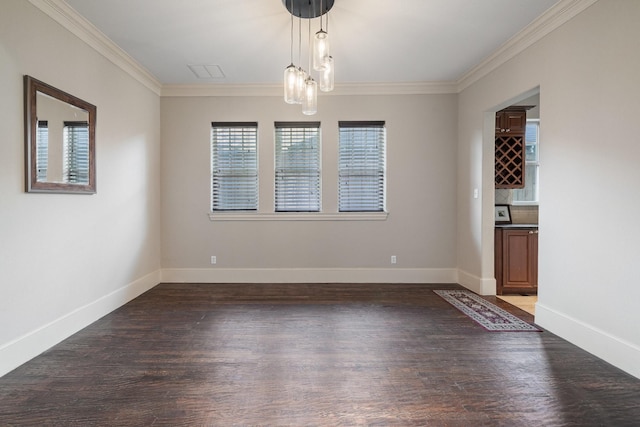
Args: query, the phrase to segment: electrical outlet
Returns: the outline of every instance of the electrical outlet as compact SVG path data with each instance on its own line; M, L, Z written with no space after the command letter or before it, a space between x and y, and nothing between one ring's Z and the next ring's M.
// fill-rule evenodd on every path
M391 258L391 264L396 264L397 260L397 257L394 255L392 255Z
M212 265L217 263L217 260L216 256L211 256L211 258L210 262Z

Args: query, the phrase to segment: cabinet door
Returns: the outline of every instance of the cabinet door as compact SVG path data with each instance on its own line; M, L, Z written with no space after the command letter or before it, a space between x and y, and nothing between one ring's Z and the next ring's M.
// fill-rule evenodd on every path
M505 109L496 113L496 130L495 128L496 135L505 134L514 135L524 135L526 127L526 110L518 109Z
M538 237L537 230L517 229L515 230L503 230L502 235L502 240L503 250L502 257L503 261L502 266L502 293L537 293L538 245Z
M504 120L503 116L504 116L503 112L497 112L495 116L495 134L498 135L504 132Z
M503 124L505 128L507 133L524 134L526 126L526 111L510 111L508 110L504 112L503 119Z
M495 152L495 187L502 189L524 188L525 184L525 146L526 112L527 106L523 107L512 107L496 112Z

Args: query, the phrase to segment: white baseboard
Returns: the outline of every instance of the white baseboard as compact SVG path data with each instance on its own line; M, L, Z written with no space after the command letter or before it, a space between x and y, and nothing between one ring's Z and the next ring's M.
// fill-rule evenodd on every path
M463 270L458 269L458 283L470 290L480 295L496 295L496 282L495 278L482 278L474 275Z
M94 301L79 308L12 341L0 346L0 376L4 375L85 327L157 285L160 281L161 271L157 270Z
M176 283L457 283L457 269L429 269L383 268L379 269L335 268L317 269L295 268L291 269L261 268L234 269L226 268L211 268L207 269L162 269L162 281Z
M537 302L535 310L535 323L553 333L577 346L640 379L640 347L620 339L599 329L557 311Z

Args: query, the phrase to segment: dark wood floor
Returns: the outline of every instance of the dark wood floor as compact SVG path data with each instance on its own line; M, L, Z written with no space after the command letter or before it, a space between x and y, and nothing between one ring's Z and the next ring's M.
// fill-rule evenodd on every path
M458 288L454 285L233 285L162 284L0 379L0 425L123 426L244 426L252 425L285 426L640 426L640 381L547 332L488 332L433 293L433 289ZM488 297L490 301L530 322L532 316L502 301Z

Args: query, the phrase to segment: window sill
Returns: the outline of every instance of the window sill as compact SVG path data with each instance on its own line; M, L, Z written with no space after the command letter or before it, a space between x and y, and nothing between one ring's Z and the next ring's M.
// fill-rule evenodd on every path
M361 212L351 213L347 212L339 213L288 213L284 212L276 213L236 213L215 213L211 212L208 214L211 221L385 221L388 216L388 212Z

